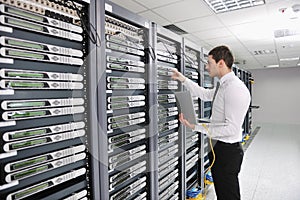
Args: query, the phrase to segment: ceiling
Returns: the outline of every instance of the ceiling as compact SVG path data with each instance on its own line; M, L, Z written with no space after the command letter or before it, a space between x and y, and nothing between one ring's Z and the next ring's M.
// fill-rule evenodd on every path
M292 5L300 5L300 0L265 0L265 4L257 6L223 13L215 14L205 2L204 0L110 0L113 2L129 10L162 26L173 24L188 33L182 36L202 47L208 50L218 45L228 45L231 49L234 55L238 67L245 69L253 69L264 68L273 65L277 65L281 68L286 67L300 67L300 63L299 59L300 53L300 11L297 12L292 9ZM288 31L278 33L282 34L293 33L293 36L281 37L274 38L274 30L287 29ZM260 54L265 51L268 54Z

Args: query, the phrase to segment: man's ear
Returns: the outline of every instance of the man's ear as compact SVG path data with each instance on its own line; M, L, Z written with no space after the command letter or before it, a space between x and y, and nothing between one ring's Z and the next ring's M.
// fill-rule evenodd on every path
M218 63L220 67L224 67L225 66L225 62L222 58L221 61L220 59Z

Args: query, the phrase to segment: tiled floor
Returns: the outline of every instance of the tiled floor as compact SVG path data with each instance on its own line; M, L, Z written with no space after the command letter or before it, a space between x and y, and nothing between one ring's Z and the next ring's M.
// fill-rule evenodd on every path
M242 200L300 200L300 125L289 125L267 124L256 124L261 127L261 128L246 151L240 175L240 180ZM214 193L213 187L211 187L208 193L207 200L216 200Z

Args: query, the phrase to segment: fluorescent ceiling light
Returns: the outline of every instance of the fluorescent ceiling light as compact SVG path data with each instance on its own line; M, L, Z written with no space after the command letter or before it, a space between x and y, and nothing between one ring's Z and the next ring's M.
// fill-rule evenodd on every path
M269 68L272 68L279 67L279 65L269 65L265 67Z
M280 61L294 61L299 60L299 57L295 57L291 58L281 58Z
M205 0L205 1L214 12L217 13L226 12L239 9L261 5L265 4L265 0Z

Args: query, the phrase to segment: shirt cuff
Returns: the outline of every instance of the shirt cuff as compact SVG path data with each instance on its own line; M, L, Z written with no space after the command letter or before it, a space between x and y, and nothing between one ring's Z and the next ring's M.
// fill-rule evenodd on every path
M194 131L201 132L205 134L207 134L207 130L201 125L198 125L196 124L194 129L191 129Z

